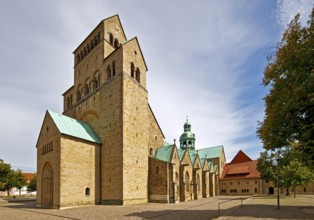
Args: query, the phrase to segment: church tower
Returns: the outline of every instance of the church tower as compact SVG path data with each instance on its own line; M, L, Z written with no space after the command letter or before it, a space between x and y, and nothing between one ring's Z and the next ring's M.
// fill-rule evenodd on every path
M88 123L99 137L102 143L100 153L99 175L100 187L100 203L122 205L132 203L140 203L147 202L147 186L149 133L149 117L150 111L148 103L148 95L146 87L146 75L147 67L138 41L136 37L129 40L126 37L118 15L114 15L102 21L79 46L74 52L74 85L64 93L64 114L74 118Z
M180 148L183 149L195 149L195 134L191 132L191 125L188 121L188 118L187 118L185 123L183 127L184 127L184 132L180 137Z

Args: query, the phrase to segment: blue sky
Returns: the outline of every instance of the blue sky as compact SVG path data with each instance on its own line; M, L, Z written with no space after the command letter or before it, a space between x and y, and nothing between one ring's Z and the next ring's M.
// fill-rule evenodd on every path
M149 102L169 143L178 140L183 130L183 125L188 115L193 131L196 135L196 149L224 144L227 162L241 149L253 159L257 159L262 148L261 142L256 136L257 121L263 120L264 104L262 98L268 92L261 84L267 55L273 52L286 26L296 13L300 11L302 22L306 21L313 5L313 0L280 0L276 1L250 0L193 1L185 0L165 1L167 0L151 1L140 0L118 1L90 0L89 1L71 0L63 1L59 0L43 1L36 0L22 1L2 1L0 12L0 25L1 29L0 42L0 120L2 124L0 132L0 158L11 164L15 168L20 168L27 172L36 171L36 143L46 108L62 113L62 95L73 83L73 51L102 19L118 13L128 39L137 35L148 67L148 80Z

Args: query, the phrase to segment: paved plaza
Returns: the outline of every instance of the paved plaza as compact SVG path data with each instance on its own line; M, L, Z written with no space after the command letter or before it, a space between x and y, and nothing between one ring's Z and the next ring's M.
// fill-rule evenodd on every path
M277 201L275 196L251 197L243 197L241 207L241 201L240 197L222 196L191 201L183 203L173 204L164 204L152 203L140 205L120 206L107 206L101 205L72 208L60 210L48 209L36 209L34 200L11 199L0 199L0 219L13 219L43 219L47 220L54 219L71 219L75 220L82 219L150 219L159 220L176 219L180 220L217 219L221 220L228 219L314 219L314 195L297 195L297 198L289 197L281 197L281 209L277 211Z

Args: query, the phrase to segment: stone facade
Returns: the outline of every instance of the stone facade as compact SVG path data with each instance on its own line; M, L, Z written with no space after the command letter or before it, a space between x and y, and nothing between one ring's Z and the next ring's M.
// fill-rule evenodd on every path
M37 150L38 187L37 202L38 207L47 207L60 208L72 206L95 204L107 204L124 205L151 202L166 202L171 203L218 195L218 182L225 159L223 149L219 148L219 154L202 156L195 149L195 135L189 131L191 124L185 124L185 132L180 139L180 150L175 143L171 145L165 143L163 133L148 102L148 92L146 86L146 77L147 67L137 37L127 40L118 16L115 15L100 22L81 44L74 50L74 84L63 95L64 110L62 115L47 111L38 139ZM81 134L76 130L76 126L81 130Z

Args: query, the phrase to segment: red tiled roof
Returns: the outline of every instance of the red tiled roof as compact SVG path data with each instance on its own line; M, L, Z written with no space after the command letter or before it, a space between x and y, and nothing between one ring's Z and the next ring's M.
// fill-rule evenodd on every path
M256 178L260 177L260 175L257 169L257 160L253 160L248 162L232 164L226 164L223 169L222 175L222 179L243 178Z
M233 164L247 162L252 161L252 159L245 154L241 149L232 160L229 164Z
M32 179L35 174L33 173L23 173L26 179L26 181L30 181Z

